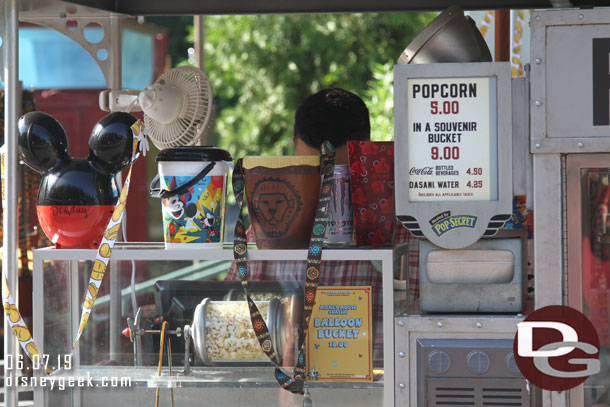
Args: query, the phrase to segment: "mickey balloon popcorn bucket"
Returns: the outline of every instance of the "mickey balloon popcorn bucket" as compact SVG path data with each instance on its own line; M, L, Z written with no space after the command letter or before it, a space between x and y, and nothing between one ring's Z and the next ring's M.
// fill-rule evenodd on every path
M223 242L226 186L226 177L233 159L227 151L209 146L181 146L162 150L156 158L158 165L158 176L151 182L151 196L162 199L162 209L165 248L214 248L221 247Z
M18 125L18 148L20 156L27 165L42 175L37 202L37 212L40 224L47 237L59 248L98 248L119 197L119 190L114 178L115 174L129 167L131 162L134 136L131 127L138 120L128 113L118 112L107 115L96 124L89 139L89 156L85 158L72 158L68 152L68 138L61 124L51 116L42 112L30 112L20 118Z

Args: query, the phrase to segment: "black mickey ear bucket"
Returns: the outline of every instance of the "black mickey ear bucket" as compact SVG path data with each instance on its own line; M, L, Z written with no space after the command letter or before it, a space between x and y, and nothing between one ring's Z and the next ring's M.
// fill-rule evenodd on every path
M158 174L153 180L150 187L150 195L162 199L162 209L165 248L208 248L221 247L223 242L226 180L232 158L228 152L218 148L206 146L185 146L161 150L156 158L158 165Z

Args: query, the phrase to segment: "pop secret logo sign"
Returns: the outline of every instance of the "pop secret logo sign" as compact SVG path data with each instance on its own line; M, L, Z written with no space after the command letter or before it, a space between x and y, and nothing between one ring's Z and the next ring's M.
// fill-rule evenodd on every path
M573 308L557 305L553 305L536 310L518 325L513 347L516 363L523 376L536 386L545 390L562 391L571 389L581 384L590 376L600 372L599 349L599 339L595 328L587 317Z
M429 220L430 225L432 225L432 231L439 237L451 230L458 228L475 228L477 221L477 217L472 215L451 215L451 211L445 211L435 216Z

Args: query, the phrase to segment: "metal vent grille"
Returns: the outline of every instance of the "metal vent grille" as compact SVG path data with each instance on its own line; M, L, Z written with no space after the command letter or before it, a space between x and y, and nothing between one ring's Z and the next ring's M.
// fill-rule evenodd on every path
M475 406L475 389L472 387L436 387L436 403L432 406Z
M469 368L473 373L478 374L484 374L489 369L490 363L489 356L485 352L479 351L473 351L468 354L467 359L467 363Z
M526 387L526 381L522 379L497 379L465 378L429 378L428 389L428 403L424 405L427 407L459 407L463 406L500 407L530 407L530 397Z
M450 357L446 352L442 351L434 351L429 354L428 359L429 368L433 372L437 374L442 374L448 371L450 366Z
M506 407L523 406L524 395L522 393L522 389L516 388L496 387L484 387L482 390L482 406Z

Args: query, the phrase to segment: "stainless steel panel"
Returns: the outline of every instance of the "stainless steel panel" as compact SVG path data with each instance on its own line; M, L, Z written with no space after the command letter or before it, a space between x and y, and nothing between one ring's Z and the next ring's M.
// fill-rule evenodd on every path
M531 173L532 158L529 151L529 76L518 78L513 78L511 83L512 93L512 126L513 160L513 195L528 195L528 184L531 185L532 171ZM529 75L529 63L525 68L526 74Z
M608 56L598 54L606 52L598 46L593 46L593 39L607 40L610 45L610 10L604 9L593 10L552 10L531 12L531 100L531 150L533 154L558 153L580 153L606 151L610 150L610 124L594 125L594 105L600 106L599 100L604 98L604 93L607 71L595 74L594 67L600 65L598 59L608 61Z
M531 405L527 381L523 379L509 378L481 378L477 379L461 378L429 378L427 392L427 399L425 403L420 404L421 407L454 406L486 406L527 407Z
M513 253L507 250L473 250L464 249L460 250L434 250L428 253L426 262L427 278L432 283L456 283L485 284L494 283L499 284L511 282L514 274L515 258Z
M504 238L500 239L482 239L465 249L445 251L424 240L420 244L419 274L420 278L420 308L422 312L464 312L468 313L487 312L520 312L524 307L526 295L526 262L527 254L525 240L520 238ZM455 278L452 282L449 277ZM438 259L445 260L440 263Z
M563 233L562 226L563 222L562 203L561 168L561 157L557 155L549 155L542 154L534 156L534 185L535 189L534 204L534 222L536 226L534 245L535 294L536 308L563 303Z
M517 323L521 322L524 317L520 315L512 316L486 315L475 316L461 315L409 315L395 318L395 367L395 406L418 406L418 395L424 391L423 383L418 380L418 367L423 363L418 356L418 341L439 339L448 340L460 339L467 343L472 340L491 341L497 339L511 340L515 337ZM540 405L538 402L532 405Z

